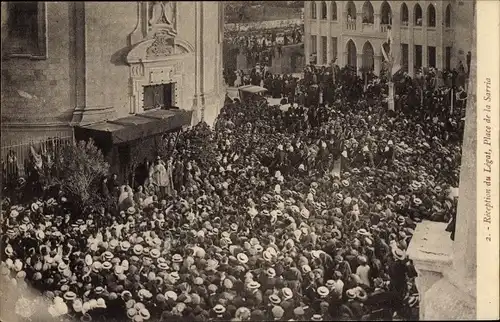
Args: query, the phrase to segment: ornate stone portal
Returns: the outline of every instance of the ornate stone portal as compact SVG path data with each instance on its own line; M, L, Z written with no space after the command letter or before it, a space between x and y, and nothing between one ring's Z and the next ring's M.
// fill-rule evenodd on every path
M177 106L181 105L182 90L184 81L183 68L186 59L194 52L194 48L188 43L178 38L177 33L177 5L175 1L158 1L154 2L139 2L139 25L143 28L137 28L131 35L131 42L141 39L132 49L127 56L127 62L130 66L130 113L132 114L144 112L143 104L144 86L174 83L172 105Z
M147 86L174 83L173 90L173 104L182 109L193 110L192 125L202 120L212 125L221 108L224 101L224 89L222 71L223 9L220 2L178 2L174 1L152 2L139 1L137 5L137 25L129 36L129 42L132 47L126 60L130 67L130 74L129 113L135 114L143 112L143 87Z

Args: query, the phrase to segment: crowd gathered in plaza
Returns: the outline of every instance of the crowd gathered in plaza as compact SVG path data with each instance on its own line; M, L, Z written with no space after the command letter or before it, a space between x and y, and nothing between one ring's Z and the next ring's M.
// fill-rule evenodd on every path
M238 31L228 32L225 36L226 45L232 48L237 48L240 53L246 56L248 65L263 64L271 65L274 58L280 58L283 54L283 47L294 44L299 44L303 42L303 26L288 26L290 27L255 31L246 33L245 35L238 35Z
M302 79L281 75L264 74L263 82L270 97L279 98L290 107L285 111L277 105L254 106L251 101L227 100L213 129L202 123L181 133L173 154L163 161L159 156L138 180L137 188L118 183L116 176L102 180L101 193L115 201L116 206L101 207L81 216L73 216L68 209L68 197L61 193L51 197L33 193L28 202L2 199L1 284L17 288L32 287L42 293L48 315L56 320L109 321L213 321L412 319L418 318L418 296L415 283L416 271L406 253L417 224L423 220L450 222L451 232L458 200L449 192L458 186L465 96L446 95L455 84L433 81L436 71L426 71L424 86L405 74L396 84L396 111L388 110L386 81L373 76L367 83L348 69L317 68L308 65ZM31 317L41 309L22 298L13 305L20 316ZM8 289L2 286L2 298L8 297ZM450 99L456 107L450 112Z

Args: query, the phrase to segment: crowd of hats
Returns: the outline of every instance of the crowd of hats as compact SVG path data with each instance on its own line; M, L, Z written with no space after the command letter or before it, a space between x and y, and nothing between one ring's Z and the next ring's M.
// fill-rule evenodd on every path
M340 96L331 107L320 107L317 115L323 115L317 127L305 121L290 134L290 123L299 122L291 117L285 119L278 107L255 107L230 104L221 111L215 130L199 125L182 134L175 159L185 164L178 193L163 200L154 196L148 204L142 201L113 217L103 210L88 214L85 219L74 220L67 214L64 198L37 201L28 205L3 205L1 282L19 288L33 287L43 292L43 296L50 301L46 308L51 317L90 320L114 317L118 321L174 320L325 320L347 316L357 319L370 311L369 298L384 292L397 294L404 307L417 307L417 299L412 266L405 253L417 223L425 219L448 221L455 210L456 201L448 196L449 186L456 184L460 159L460 132L443 125L449 119L439 110L419 114L416 108L396 116L388 116L380 98L368 109L361 109L363 102ZM324 166L332 158L291 158L294 153L324 150L329 142L340 139L344 142L340 151L349 165L348 170L339 174ZM374 151L387 145L396 149L394 162L375 167L355 155L359 152Z

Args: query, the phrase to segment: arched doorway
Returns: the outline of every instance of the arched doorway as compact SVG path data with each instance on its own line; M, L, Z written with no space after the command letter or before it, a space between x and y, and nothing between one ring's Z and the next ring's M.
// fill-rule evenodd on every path
M364 44L363 49L363 69L366 71L373 71L374 69L374 51L373 47L369 41L368 41Z
M351 40L350 39L347 43L346 52L347 50L347 65L357 70L357 52L355 43Z
M382 4L381 9L381 24L390 25L392 25L392 11L390 6L388 2L386 1L385 0Z

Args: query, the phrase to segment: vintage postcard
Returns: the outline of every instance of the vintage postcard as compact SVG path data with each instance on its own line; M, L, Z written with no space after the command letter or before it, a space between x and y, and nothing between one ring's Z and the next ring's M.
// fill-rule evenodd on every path
M1 129L0 322L245 321L499 320L500 2L492 0L428 0L364 1L1 1Z

